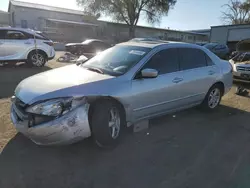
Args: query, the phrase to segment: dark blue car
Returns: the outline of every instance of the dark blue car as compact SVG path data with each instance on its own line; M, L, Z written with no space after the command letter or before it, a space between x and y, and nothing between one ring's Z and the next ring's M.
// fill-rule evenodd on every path
M230 54L230 50L226 44L210 43L208 43L203 46L205 47L211 51L215 54L222 59L228 59Z

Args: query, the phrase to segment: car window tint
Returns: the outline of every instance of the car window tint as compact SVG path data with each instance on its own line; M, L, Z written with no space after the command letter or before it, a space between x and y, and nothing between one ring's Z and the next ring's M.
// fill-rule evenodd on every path
M179 70L179 64L178 60L177 49L167 49L161 51L156 54L147 62L143 68L143 69L148 68L155 69L160 73L158 74L163 74L168 73L175 72Z
M99 42L95 41L96 42L92 42L92 46L98 51L98 50L102 51L102 50L106 49L105 44L103 42Z
M185 70L197 68L201 67L205 67L207 65L205 55L204 57L204 52L199 49L187 48L181 48L179 49L180 59L180 66L181 70Z
M86 53L96 53L96 50L93 44L92 43L92 42L89 44L81 47L83 52Z
M6 31L4 30L0 30L0 40L3 39L5 39L5 35Z
M21 39L26 39L27 38L22 32L16 31L7 31L5 39L14 39L12 40Z

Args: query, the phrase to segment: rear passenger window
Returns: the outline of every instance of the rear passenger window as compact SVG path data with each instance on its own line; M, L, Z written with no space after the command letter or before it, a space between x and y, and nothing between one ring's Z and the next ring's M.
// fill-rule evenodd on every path
M158 71L159 75L173 72L179 71L179 64L178 60L177 49L166 49L157 53L144 65L143 69L148 68L155 69Z
M12 40L21 39L26 39L27 38L22 32L16 31L7 31L5 39L14 39Z
M206 58L204 52L198 49L188 48L181 48L179 49L180 59L180 69L183 70L193 69L196 68L203 67L207 66Z
M4 30L0 30L0 40L3 39L5 39L5 35L6 31Z

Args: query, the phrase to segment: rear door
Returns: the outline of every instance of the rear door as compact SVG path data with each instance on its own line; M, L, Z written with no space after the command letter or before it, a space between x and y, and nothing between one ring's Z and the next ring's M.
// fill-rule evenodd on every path
M210 58L203 50L194 48L179 48L178 53L179 51L181 73L180 73L182 80L183 78L182 85L182 89L180 93L182 100L182 104L186 105L190 105L192 104L201 102L205 97L206 94L211 86L215 83L220 72L219 68L214 64Z
M29 39L23 32L14 30L7 30L6 32L4 45L5 47L5 59L8 60L18 59L23 58L24 53L28 50L27 49L31 43L30 42L28 39Z

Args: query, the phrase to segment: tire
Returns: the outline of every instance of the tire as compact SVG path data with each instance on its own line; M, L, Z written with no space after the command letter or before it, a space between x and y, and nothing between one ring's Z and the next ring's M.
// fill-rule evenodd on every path
M125 116L120 106L114 102L110 100L103 100L99 101L94 105L90 120L91 120L91 127L94 140L97 145L102 148L111 148L115 146L119 143L121 137L124 130L125 120ZM115 120L114 116L118 116Z
M213 86L209 89L209 90L204 100L201 105L202 109L206 111L211 111L217 108L219 105L221 101L222 95L223 95L222 86L218 84L217 84ZM213 98L211 97L215 96L217 97ZM213 96L211 96L212 94Z
M27 61L28 65L38 67L43 67L47 61L46 55L45 54L40 52L41 51L37 51L37 54L36 51L32 51L28 56L28 60ZM37 59L38 57L38 61Z

